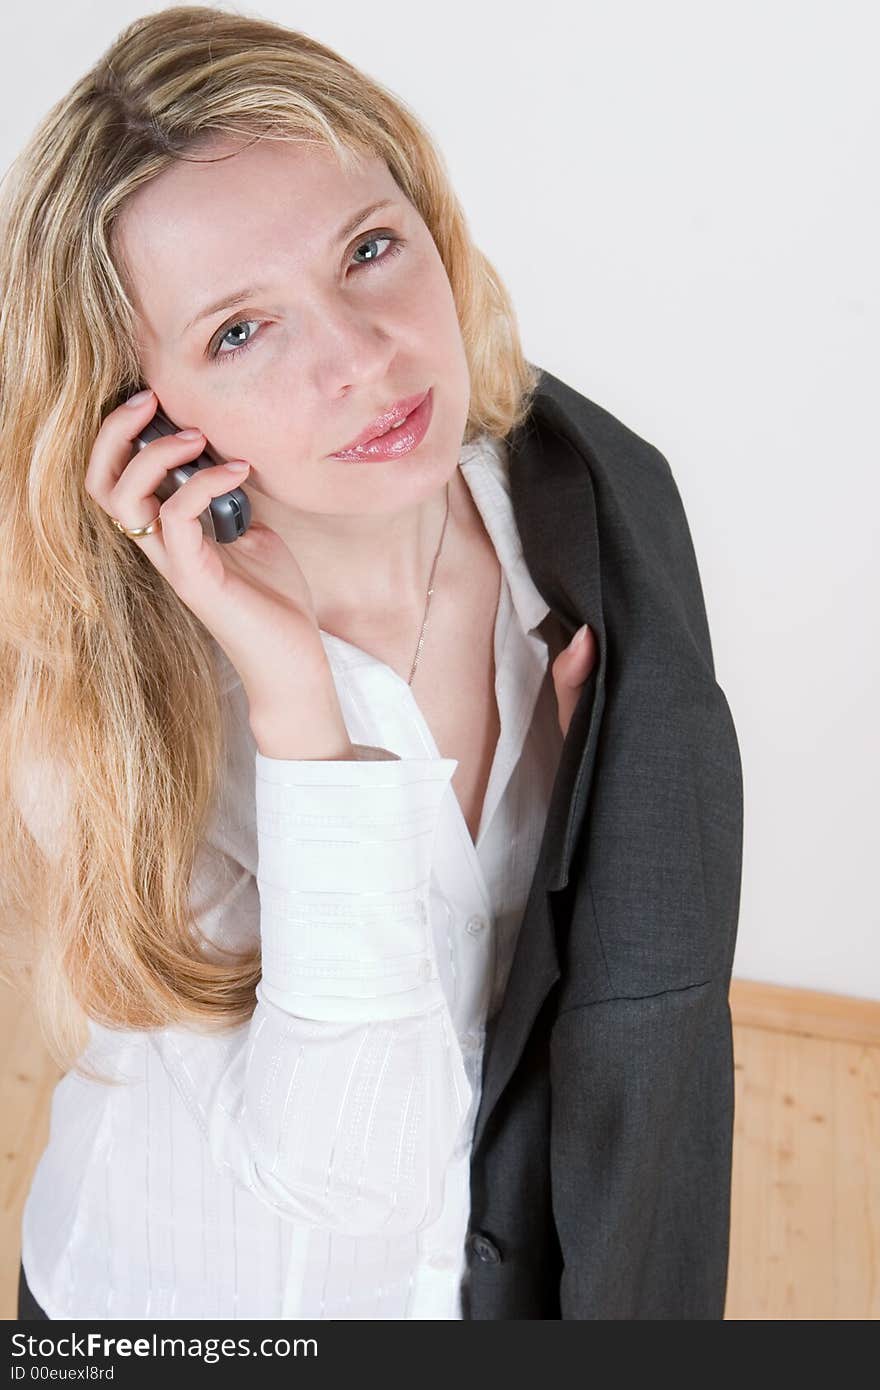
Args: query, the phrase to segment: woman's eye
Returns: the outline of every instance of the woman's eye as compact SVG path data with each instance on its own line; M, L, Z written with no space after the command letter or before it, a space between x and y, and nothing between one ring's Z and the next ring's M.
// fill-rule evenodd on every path
M250 342L250 337L241 345L233 345L232 351L222 352L220 350L224 339L229 335L242 329L261 322L257 320L243 320L234 323L222 330L220 336L211 347L210 356L215 359L219 359L237 356L241 352L246 350Z
M373 253L367 261L359 262L359 266L390 260L402 250L404 244L401 239L392 234L378 233L361 240L355 248L355 252L359 251L366 246L373 246L381 242L388 242L392 244L390 249L378 255Z
M372 252L367 259L355 263L355 269L359 271L368 267L383 267L403 251L405 244L404 240L391 233L378 233L361 239L355 248L355 254L366 247L373 247L382 242L390 243L388 249L380 253ZM216 361L225 361L237 357L243 352L247 351L256 335L251 332L243 343L233 344L230 350L221 351L223 340L229 335L253 325L263 324L263 320L238 320L221 329L209 345L209 357Z

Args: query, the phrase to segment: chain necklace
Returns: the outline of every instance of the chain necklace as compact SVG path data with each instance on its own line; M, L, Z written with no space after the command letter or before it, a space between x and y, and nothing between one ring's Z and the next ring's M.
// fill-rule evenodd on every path
M441 551L449 513L449 482L446 484L446 511L439 544L433 563L428 585L424 617L414 660L408 682L411 687L423 645L425 631L427 623L431 597L434 591L433 586L434 575Z

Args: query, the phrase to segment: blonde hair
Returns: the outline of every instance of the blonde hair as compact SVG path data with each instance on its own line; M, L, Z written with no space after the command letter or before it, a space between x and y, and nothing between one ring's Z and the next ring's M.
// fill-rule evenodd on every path
M88 1018L107 1028L146 1030L169 1026L236 1027L252 1016L260 973L260 948L222 960L205 958L189 898L197 851L214 807L224 755L224 710L211 636L137 546L120 535L83 489L89 453L103 417L141 384L134 311L113 244L114 225L130 194L217 135L322 142L347 169L350 156L380 155L431 231L451 283L470 373L471 393L465 443L484 431L503 437L525 420L540 373L523 358L511 299L492 266L473 242L442 162L423 127L395 96L314 39L271 22L201 6L178 6L136 19L47 115L4 176L0 194L0 904L0 974L31 994L47 1047L62 1069L75 1065L88 1039ZM77 1066L81 1074L106 1081L93 1069Z

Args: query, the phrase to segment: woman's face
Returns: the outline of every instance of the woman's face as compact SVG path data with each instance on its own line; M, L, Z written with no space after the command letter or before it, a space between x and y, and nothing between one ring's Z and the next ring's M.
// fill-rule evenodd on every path
M338 515L391 512L414 505L443 486L457 465L470 399L469 374L449 279L428 228L379 158L364 159L353 174L344 174L324 147L263 140L250 146L219 140L200 151L200 159L234 152L231 158L172 166L129 198L117 228L117 241L138 309L143 378L157 393L161 407L179 427L196 426L204 432L218 459L242 458L252 464L246 487L295 510ZM360 465L329 458L393 403L433 387L433 416L419 449L398 460ZM342 230L367 205L388 199L388 205L369 213L343 235Z

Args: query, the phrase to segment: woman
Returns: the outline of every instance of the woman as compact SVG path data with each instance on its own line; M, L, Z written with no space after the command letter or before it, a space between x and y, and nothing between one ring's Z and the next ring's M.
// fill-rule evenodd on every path
M428 137L401 104L327 48L269 22L183 6L135 21L48 117L16 164L5 207L3 393L4 575L3 796L9 931L32 923L32 984L49 1043L69 1070L53 1095L51 1131L24 1209L21 1313L52 1318L456 1318L487 1315L470 1304L466 1244L485 1265L502 1258L488 1233L470 1231L469 1153L480 1103L486 1030L505 1021L506 990L567 732L598 656L593 629L548 603L525 563L507 445L530 420L540 375L522 356L508 295L476 247ZM241 487L251 522L234 544L218 544L203 527L212 500ZM561 1270L546 1269L537 1316L601 1316L559 1303ZM161 503L155 492L170 470L199 457L209 441L212 463ZM135 445L158 409L187 432Z

